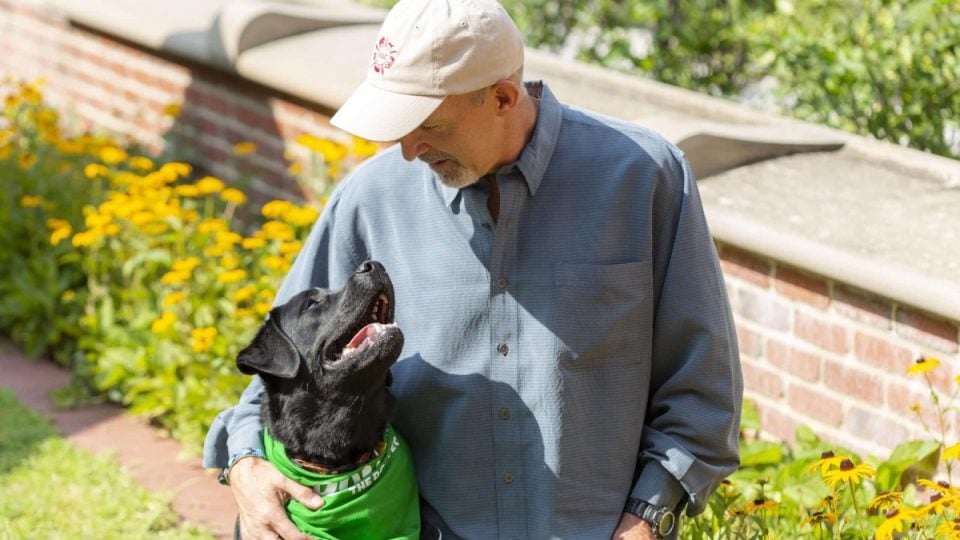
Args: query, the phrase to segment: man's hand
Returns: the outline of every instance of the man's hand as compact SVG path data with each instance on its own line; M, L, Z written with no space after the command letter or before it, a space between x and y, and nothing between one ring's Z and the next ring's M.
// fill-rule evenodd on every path
M655 540L656 538L651 527L647 522L632 514L625 512L622 516L617 528L611 538L611 540Z
M286 477L267 461L256 457L248 457L237 461L229 471L229 483L239 508L239 516L242 538L251 540L283 538L285 540L309 540L310 537L299 531L286 514L284 506L291 497L309 508L318 509L323 506L323 499L309 488Z

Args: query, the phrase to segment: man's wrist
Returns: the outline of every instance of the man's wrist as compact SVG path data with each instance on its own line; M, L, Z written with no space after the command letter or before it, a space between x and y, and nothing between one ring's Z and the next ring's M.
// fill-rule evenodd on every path
M233 466L239 461L245 458L253 457L265 459L265 455L262 449L254 448L244 448L231 455L226 467L221 470L218 480L222 485L229 485L229 473Z

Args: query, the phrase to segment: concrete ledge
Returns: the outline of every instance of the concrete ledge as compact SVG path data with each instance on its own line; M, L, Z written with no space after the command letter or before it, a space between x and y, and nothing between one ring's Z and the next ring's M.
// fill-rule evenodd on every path
M956 321L960 321L960 215L960 162L743 107L734 103L589 65L566 61L545 53L527 49L526 77L546 79L561 101L653 127L687 152L700 180L707 214L715 236L721 240ZM238 75L335 111L361 79L382 12L360 8L344 0L318 0L308 3L250 0L168 0L162 4L145 0L46 0L74 21L148 47L173 53Z

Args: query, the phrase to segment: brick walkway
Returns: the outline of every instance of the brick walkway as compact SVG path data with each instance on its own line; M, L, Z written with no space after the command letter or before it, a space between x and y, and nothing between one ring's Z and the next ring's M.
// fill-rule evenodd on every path
M51 362L30 360L8 341L0 340L0 386L9 388L22 403L51 418L64 437L78 446L99 454L105 452L113 454L143 486L151 490L164 491L169 490L174 493L173 509L184 519L198 524L211 531L219 538L231 538L236 512L236 505L228 489L219 485L212 473L201 468L199 456L184 457L181 446L158 429L151 427L141 419L124 413L124 409L115 405L100 405L83 407L73 410L57 410L48 397L50 391L69 383L69 373Z

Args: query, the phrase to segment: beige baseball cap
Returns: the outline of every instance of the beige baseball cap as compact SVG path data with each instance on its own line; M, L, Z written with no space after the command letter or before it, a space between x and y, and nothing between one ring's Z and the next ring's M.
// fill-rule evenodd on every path
M400 0L388 13L378 35L365 79L330 121L333 125L348 132L372 141L394 141L413 131L437 108L446 96L468 93L491 85L509 76L523 65L524 47L519 30L505 10L496 0Z

